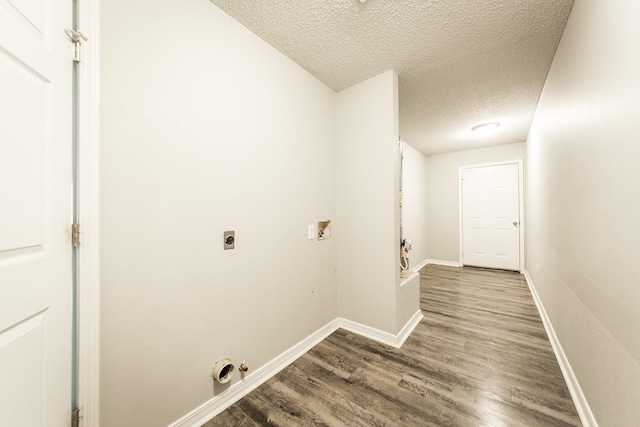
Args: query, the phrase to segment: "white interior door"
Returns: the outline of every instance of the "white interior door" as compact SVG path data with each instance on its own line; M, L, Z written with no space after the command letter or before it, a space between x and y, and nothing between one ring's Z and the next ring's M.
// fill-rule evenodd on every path
M464 265L513 270L520 270L520 229L519 170L519 163L501 165L463 168L462 173L462 260Z
M69 427L71 407L71 320L72 298L70 230L71 214L72 62L70 56L71 48L63 29L71 26L72 4L71 0L0 0L0 426L14 427L53 426Z

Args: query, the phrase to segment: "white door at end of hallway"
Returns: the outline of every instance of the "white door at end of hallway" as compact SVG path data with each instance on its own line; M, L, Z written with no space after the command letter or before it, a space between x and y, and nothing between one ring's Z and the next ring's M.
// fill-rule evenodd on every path
M0 2L0 426L32 427L36 426L69 427L71 418L72 362L72 249L70 240L72 197L72 72L71 45L63 29L72 25L72 0L21 0Z
M520 224L519 163L510 163L492 166L470 167L462 169L462 261L463 265L520 271Z

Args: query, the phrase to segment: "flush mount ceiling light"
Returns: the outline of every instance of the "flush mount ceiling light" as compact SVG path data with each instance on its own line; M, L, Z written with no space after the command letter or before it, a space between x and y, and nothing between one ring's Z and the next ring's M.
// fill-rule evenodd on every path
M471 128L471 130L479 134L483 134L484 135L489 134L496 130L500 125L500 123L498 122L487 122L489 123L485 123L477 125Z

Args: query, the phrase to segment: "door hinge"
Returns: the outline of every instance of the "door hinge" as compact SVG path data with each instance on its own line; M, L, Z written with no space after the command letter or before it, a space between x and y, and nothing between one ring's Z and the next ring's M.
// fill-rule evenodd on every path
M79 247L80 245L80 225L78 224L72 224L71 235L71 239L72 247Z
M70 39L73 44L73 48L72 59L76 62L80 62L80 47L83 41L88 41L87 37L79 31L68 28L65 28L65 32Z
M71 427L79 427L80 425L80 410L81 409L77 408L72 411L71 423Z

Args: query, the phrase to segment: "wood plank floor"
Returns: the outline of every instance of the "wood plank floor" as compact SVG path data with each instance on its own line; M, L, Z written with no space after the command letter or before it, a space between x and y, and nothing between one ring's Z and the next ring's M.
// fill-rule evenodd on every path
M425 316L400 350L389 347L340 329L257 389L207 423L203 427L229 426L476 426L581 426L579 419L528 288L522 274L466 267L462 268L427 265L421 272L421 308Z

